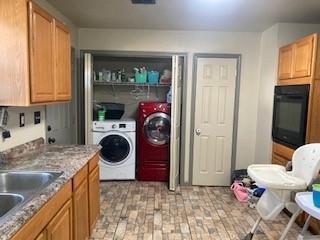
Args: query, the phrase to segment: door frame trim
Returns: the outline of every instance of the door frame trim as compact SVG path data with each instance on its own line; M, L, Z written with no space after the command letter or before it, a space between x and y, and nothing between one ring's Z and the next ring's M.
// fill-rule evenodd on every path
M232 143L231 164L231 174L235 169L236 162L237 142L238 121L239 103L240 88L241 68L241 54L227 54L205 53L194 53L193 58L193 63L192 78L193 82L192 87L191 102L192 100L191 108L191 112L195 112L196 89L197 81L197 71L198 69L197 62L199 58L210 58L233 59L237 60L237 64L236 69L237 73L236 78L235 95L234 106L233 129ZM189 173L190 185L193 185L193 178L194 150L193 152L194 146L194 139L195 119L195 115L191 118L190 141L190 152L189 150L190 158L190 164Z
M101 50L79 49L79 78L81 83L79 84L78 91L77 101L80 102L78 109L78 119L84 119L84 114L82 113L85 109L85 98L84 90L85 92L84 80L85 60L84 56L87 52L93 55L101 54L105 56L130 57L140 57L171 58L175 55L184 57L182 91L181 102L182 100L181 113L180 150L180 154L179 185L188 185L190 181L186 182L184 177L185 169L185 152L187 147L185 142L186 134L188 130L186 127L187 105L187 97L188 88L187 84L188 78L188 58L190 54L189 52L174 52L166 51L162 52L150 51L133 51L111 50ZM84 143L86 138L85 122L79 123L80 129L78 134L79 138L79 143Z

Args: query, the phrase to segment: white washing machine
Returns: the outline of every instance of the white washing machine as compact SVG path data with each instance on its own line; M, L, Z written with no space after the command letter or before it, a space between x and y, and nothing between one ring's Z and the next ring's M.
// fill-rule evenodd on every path
M135 120L128 119L130 120L117 120L95 121L93 123L93 143L99 145L100 149L100 180L126 180L135 179L136 150L136 124Z

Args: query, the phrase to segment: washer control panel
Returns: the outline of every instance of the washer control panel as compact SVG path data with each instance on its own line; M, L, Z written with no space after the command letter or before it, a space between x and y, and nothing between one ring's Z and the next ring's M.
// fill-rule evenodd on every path
M93 124L92 129L93 131L104 132L112 130L128 132L126 131L135 131L136 129L136 122L133 120L122 121L120 120L110 120L106 121L94 121Z

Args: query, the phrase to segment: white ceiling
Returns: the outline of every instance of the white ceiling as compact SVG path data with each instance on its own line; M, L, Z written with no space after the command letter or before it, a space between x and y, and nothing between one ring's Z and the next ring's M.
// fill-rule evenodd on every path
M133 5L130 0L47 0L53 5L74 22L78 27L89 28L111 28L144 29L179 30L205 30L228 31L262 31L274 24L278 22L315 23L320 23L320 0L157 0L156 5Z

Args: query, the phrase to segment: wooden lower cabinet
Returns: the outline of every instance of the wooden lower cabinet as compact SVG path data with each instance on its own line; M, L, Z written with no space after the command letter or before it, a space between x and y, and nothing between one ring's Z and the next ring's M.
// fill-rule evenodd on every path
M293 154L295 150L287 147L278 143L274 142L273 144L272 159L272 163L275 164L286 166L289 161L291 161Z
M100 206L100 183L99 176L98 155L95 155L73 178L73 179L68 182L23 226L21 228L11 239L16 240L32 239L37 240L84 240L89 239L89 232L92 233L92 230L96 221L99 216Z
M34 239L36 240L72 240L73 238L73 227L72 206L72 201L73 200L69 199L58 212L54 217L47 225L43 231ZM16 238L16 236L13 238L19 239L23 239L22 236ZM33 239L26 236L25 235L26 239Z
M90 234L91 234L95 224L100 214L100 185L99 170L99 166L96 166L89 175L89 218Z
M74 220L74 240L83 240L87 239L92 233L95 224L100 214L100 187L99 168L98 164L99 156L95 155L84 168L83 168L77 173L73 179L73 198Z
M72 230L73 229L72 224L72 203L71 198L62 208L57 214L51 221L46 228L47 238L47 240L71 240L73 239Z
M74 218L74 239L79 240L84 240L89 238L89 220L88 222L89 217L88 208L89 208L88 195L88 170L87 166L84 170L86 171L84 176L80 176L82 180L74 190L73 198ZM79 176L82 173L80 172L79 172Z
M39 234L39 236L35 239L38 240L47 240L47 236L46 231L43 231L43 232Z
M46 228L51 221L63 207L67 201L68 202L72 196L72 182L68 181L45 205L41 207L37 213L24 225L20 228L16 234L10 239L15 240L19 240L30 239L30 240L39 238L46 239L46 236L40 235Z
M311 219L308 231L309 230L312 233L316 235L319 235L320 233L320 221L316 219L312 218ZM304 224L308 217L308 216L309 215L304 212L298 217L296 222L297 222L299 226L303 227Z
M73 198L74 220L74 240L83 240L88 239L91 234L95 224L99 216L100 210L100 186L99 169L98 162L99 156L95 155L84 168L83 168L77 173L73 179Z
M272 163L275 164L279 165L286 166L287 164L290 160L290 159L285 158L279 155L273 153L272 158Z

